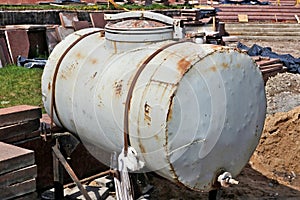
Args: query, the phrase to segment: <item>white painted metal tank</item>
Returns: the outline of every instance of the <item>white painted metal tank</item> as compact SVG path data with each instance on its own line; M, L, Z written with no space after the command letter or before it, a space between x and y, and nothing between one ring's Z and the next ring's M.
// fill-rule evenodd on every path
M115 15L105 15L108 20L131 18L114 24L108 24L105 30L91 28L78 31L68 37L56 46L49 58L42 77L42 92L45 109L50 115L52 103L54 108L54 120L57 125L63 126L73 133L78 135L83 143L89 143L111 152L115 151L120 152L123 147L124 117L128 116L128 128L130 143L137 151L149 170L154 171L164 177L194 190L205 191L211 190L220 171L225 170L236 176L249 160L258 143L263 127L266 107L264 85L261 73L249 56L234 49L221 46L194 43L190 41L178 40L183 36L179 21L158 14L147 12L129 12ZM160 25L153 27L151 23ZM131 20L138 17L137 21Z

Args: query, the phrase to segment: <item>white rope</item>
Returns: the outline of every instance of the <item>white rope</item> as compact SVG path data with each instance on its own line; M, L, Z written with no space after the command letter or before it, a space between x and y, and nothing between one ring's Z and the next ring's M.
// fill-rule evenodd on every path
M221 186L224 187L228 187L232 184L237 184L240 182L236 180L232 178L232 177L231 173L227 172L224 172L224 173L218 176L218 182L220 182Z
M117 200L133 200L133 192L128 172L129 171L131 172L136 171L144 167L144 162L140 161L137 156L138 156L136 150L132 147L129 146L128 149L127 156L125 156L124 151L124 147L118 158L118 163L119 179L115 177L114 179L116 191Z

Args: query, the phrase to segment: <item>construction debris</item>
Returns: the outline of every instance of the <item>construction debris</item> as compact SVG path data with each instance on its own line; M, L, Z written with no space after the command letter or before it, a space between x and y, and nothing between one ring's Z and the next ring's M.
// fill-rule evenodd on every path
M247 16L249 22L285 22L294 23L298 21L295 15L299 15L300 7L292 5L279 6L269 5L250 5L244 4L240 5L230 4L232 5L224 4L221 4L213 6L218 10L217 15L219 20L224 22L228 22L235 23L240 21L238 16L242 14Z
M294 73L300 73L300 58L294 58L292 55L288 54L282 54L280 55L271 51L273 50L269 47L262 47L258 45L255 44L250 48L243 44L239 42L237 46L239 49L247 51L248 55L252 56L257 63L258 61L258 64L263 73L272 72L276 71L280 72L282 71L284 65L287 69L287 71Z
M173 18L178 19L180 19L184 25L185 26L197 26L212 23L213 21L213 17L216 17L217 10L216 9L212 7L206 6L207 7L202 7L190 9L184 9L180 10L180 14L179 16L175 16L174 14Z
M30 59L20 56L18 56L17 59L17 65L19 66L23 66L30 69L31 68L44 68L44 67L46 64L47 60L45 59L33 58L35 59Z
M273 59L268 57L254 56L252 57L257 64L263 75L264 81L266 82L269 78L270 77L275 75L279 73L282 73L287 71L287 68L283 66L283 63L279 60L281 59Z

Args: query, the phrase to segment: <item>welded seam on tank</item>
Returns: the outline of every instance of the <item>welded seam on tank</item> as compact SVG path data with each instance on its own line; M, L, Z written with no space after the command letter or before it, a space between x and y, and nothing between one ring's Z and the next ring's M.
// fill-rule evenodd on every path
M55 100L55 96L56 82L59 69L63 60L70 50L79 42L83 39L93 34L103 31L102 29L100 30L94 31L81 36L78 38L71 44L68 47L63 53L60 57L55 67L55 70L53 75L52 84L51 102L50 107L50 130L54 129L53 128L54 120L53 122L54 114L54 110L57 118L57 119L62 126L64 127L64 126L61 120L57 111L56 103Z
M165 145L167 154L168 162L170 159L169 155L178 150L186 147L192 144L204 142L206 140L204 139L199 139L188 144L180 148L170 152L168 152L168 136L166 133L166 143ZM195 189L183 184L183 183L179 181L179 178L173 165L170 161L169 164L171 173L173 173L174 177L174 179L178 185L182 185L191 189ZM175 94L176 94L177 90L176 90L170 98L170 102L168 111L166 120L167 122L170 120L172 113L172 106ZM198 63L203 59L215 53L215 51L213 51L209 53L202 57L201 57L198 56L197 62L191 63L190 67L183 73L185 74L190 70L192 66L194 66ZM166 129L168 129L168 125L166 125ZM180 80L178 83L179 84Z
M142 72L146 67L151 60L161 52L170 47L177 44L187 42L187 40L184 40L180 41L168 44L158 49L149 56L148 57L141 65L138 69L134 76L129 88L125 104L124 119L124 153L126 157L127 155L128 148L129 142L129 119L128 121L129 115L130 105L133 92L135 86L139 77Z

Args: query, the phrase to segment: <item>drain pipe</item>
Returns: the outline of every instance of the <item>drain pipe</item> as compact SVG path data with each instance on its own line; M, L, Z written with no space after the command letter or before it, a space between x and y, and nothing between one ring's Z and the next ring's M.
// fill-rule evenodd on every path
M232 176L230 172L227 172L223 170L222 169L218 176L216 178L215 185L218 189L216 189L209 191L209 193L208 200L217 200L217 198L220 185L223 187L228 187L232 184L237 184L240 182L232 178ZM216 186L217 185L219 186Z

